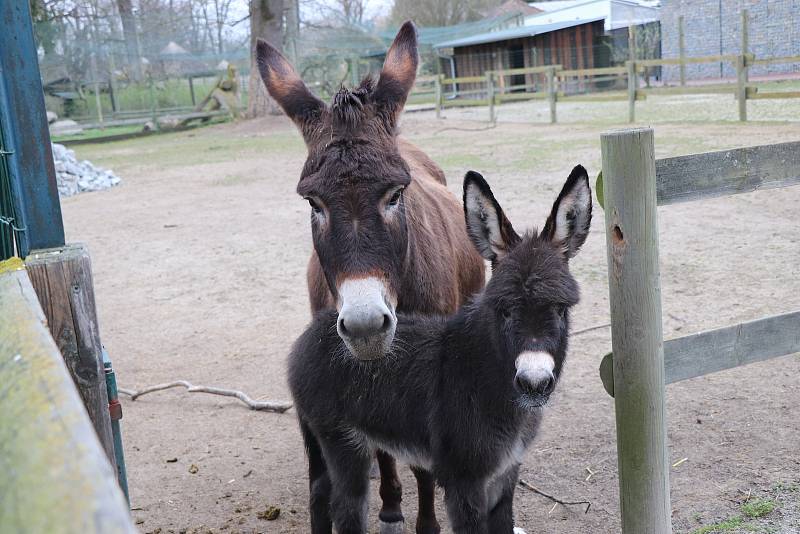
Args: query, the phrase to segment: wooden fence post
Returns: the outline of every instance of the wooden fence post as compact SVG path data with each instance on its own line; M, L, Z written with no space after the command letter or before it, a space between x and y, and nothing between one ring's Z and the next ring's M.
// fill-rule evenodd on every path
M665 385L659 271L656 180L653 129L619 130L602 135L601 143L611 320L620 502L623 534L671 534L671 515L666 437Z
M747 9L742 9L741 14L741 53L737 59L736 67L737 71L737 94L739 117L739 121L747 121L747 94L748 72L747 57L749 45L748 40L748 13Z
M680 69L680 85L685 87L686 77L685 52L684 16L680 15L678 19L678 26Z
M443 95L442 84L443 75L439 74L435 79L435 102L436 118L439 119L441 118L441 112Z
M628 96L629 112L628 121L632 123L635 122L635 108L636 94L638 86L638 77L636 71L636 62L631 60L632 61L625 62L628 70Z
M493 124L495 123L495 105L494 82L494 73L490 71L486 73L487 95L488 106L489 114L489 122Z
M57 348L45 324L45 317L20 259L0 262L0 452L0 491L2 498L0 509L0 529L4 532L79 532L89 534L134 534L137 530L132 523L125 498L116 483L115 472L103 456L103 451Z
M51 333L63 356L72 378L78 390L109 460L116 471L116 465L100 338L95 306L90 257L85 246L72 244L61 248L35 251L26 258L27 270L47 319Z
M547 81L548 99L550 111L550 123L554 125L557 121L556 106L557 89L556 84L555 67L548 67L546 74L547 76Z

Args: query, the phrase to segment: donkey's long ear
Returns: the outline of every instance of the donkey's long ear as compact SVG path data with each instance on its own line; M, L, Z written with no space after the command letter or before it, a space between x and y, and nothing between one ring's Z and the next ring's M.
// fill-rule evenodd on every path
M565 255L568 259L574 257L585 241L589 231L592 213L591 191L587 171L579 164L572 171L555 202L542 232L542 236L556 243L563 248Z
M322 113L326 106L322 101L311 93L287 59L274 47L262 39L257 39L256 56L261 76L270 95L277 101L288 117L294 121L306 139L318 124Z
M412 21L407 21L402 26L388 52L375 89L373 95L373 101L387 121L390 128L394 128L406 101L408 95L414 85L418 63L418 51L416 29Z
M470 171L466 174L464 181L464 206L467 231L473 243L481 255L486 259L491 261L493 265L510 251L521 239L513 228L483 177L478 172Z

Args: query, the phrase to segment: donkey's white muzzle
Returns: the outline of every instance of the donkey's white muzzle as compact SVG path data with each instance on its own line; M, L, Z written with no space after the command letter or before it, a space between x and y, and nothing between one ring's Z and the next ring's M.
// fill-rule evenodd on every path
M337 331L350 352L358 359L370 360L384 357L393 340L397 322L394 306L390 304L386 284L380 278L371 277L345 280L338 289L338 300L339 314L337 322Z
M515 385L520 392L536 400L546 401L555 386L555 379L554 375L555 361L552 355L543 351L525 351L518 355L515 362L516 372Z

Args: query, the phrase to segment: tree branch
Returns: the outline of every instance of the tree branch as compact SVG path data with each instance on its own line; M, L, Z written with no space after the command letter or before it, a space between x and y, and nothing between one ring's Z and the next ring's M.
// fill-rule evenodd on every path
M151 393L177 387L185 387L189 393L205 393L230 397L234 397L246 405L252 410L261 411L270 411L278 413L283 413L292 408L292 403L283 401L258 401L254 400L246 394L240 391L200 385L194 385L187 381L183 380L178 380L173 382L159 384L147 387L140 390L133 390L122 388L118 388L119 393L127 395L134 401L141 396Z

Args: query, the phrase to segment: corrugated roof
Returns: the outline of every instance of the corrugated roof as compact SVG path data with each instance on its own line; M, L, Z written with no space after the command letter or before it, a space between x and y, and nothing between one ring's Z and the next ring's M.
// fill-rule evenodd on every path
M604 16L584 19L556 22L548 24L541 24L524 26L493 32L488 32L449 41L442 42L432 45L436 48L452 48L503 41L512 39L530 37L606 19Z

